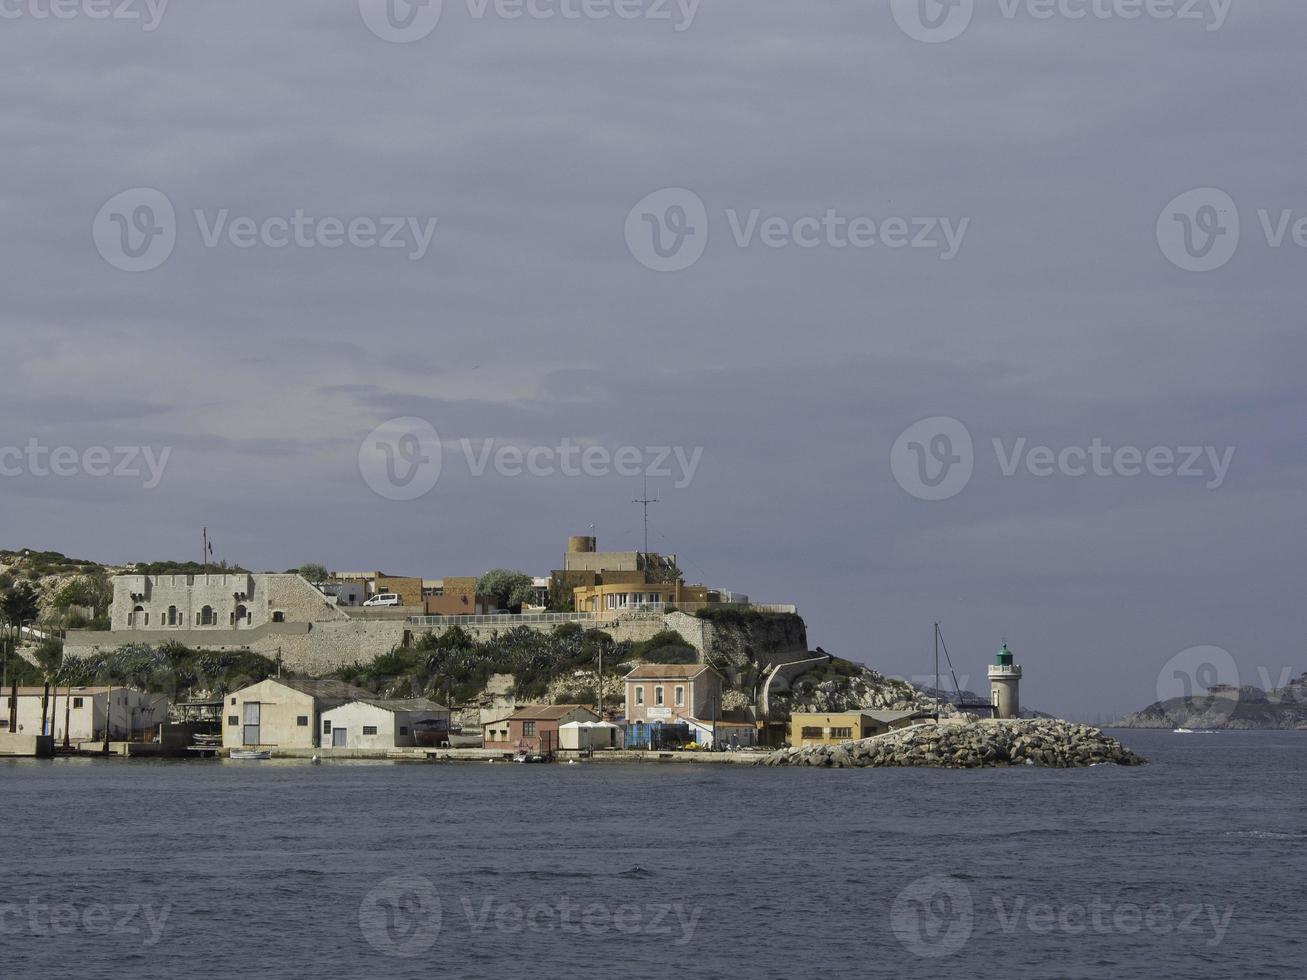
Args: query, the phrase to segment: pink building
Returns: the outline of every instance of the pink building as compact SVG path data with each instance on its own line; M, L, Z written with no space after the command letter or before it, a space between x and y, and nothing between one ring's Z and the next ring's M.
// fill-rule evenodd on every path
M714 668L704 664L641 664L625 676L627 722L648 723L656 722L673 723L680 720L696 719L710 722L721 716L721 695L723 678Z

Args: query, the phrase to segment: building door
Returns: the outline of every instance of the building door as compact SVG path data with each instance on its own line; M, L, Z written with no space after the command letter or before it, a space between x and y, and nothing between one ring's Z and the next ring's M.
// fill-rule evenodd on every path
M332 734L332 747L347 747L347 729L333 727Z
M243 736L242 741L244 745L256 746L260 744L260 730L261 704L257 702L244 702L243 707Z

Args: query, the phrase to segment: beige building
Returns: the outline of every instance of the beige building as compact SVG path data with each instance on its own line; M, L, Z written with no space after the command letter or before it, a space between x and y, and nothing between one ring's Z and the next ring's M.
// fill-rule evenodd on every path
M350 701L371 699L375 696L365 690L336 680L275 679L271 678L242 689L226 697L223 709L223 747L227 749L249 747L315 748L323 744L322 733L330 740L331 730L321 718L324 713Z
M910 725L916 720L933 717L933 713L925 710L882 711L878 710L857 710L845 712L827 713L796 712L791 715L789 731L789 745L799 747L834 744L867 738Z
M721 694L723 678L714 668L704 664L641 664L624 677L626 696L625 714L628 722L671 722L688 719L711 721L721 716Z
M446 707L426 699L359 699L322 712L321 720L322 747L343 748L378 749L415 746L417 742L413 732L414 723L429 721L444 721L448 725L450 713Z
M69 743L102 741L104 737L107 718L111 740L124 740L154 730L167 719L169 702L164 694L148 694L131 688L99 686L51 689L47 706L45 732L41 731L43 687L19 687L16 716L12 734L36 735L52 734L57 744L62 744L67 730ZM11 692L5 691L0 699L0 732L9 733L11 716Z

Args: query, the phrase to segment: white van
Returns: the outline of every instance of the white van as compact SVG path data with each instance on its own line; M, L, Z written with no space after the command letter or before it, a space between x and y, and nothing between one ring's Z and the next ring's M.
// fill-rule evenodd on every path
M370 607L399 606L403 604L400 595L393 593L379 593L366 600L363 604L366 607Z

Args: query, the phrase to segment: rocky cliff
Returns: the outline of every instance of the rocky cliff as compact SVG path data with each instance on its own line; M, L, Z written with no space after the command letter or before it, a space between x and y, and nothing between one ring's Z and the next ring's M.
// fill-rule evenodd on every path
M1263 729L1286 730L1307 729L1307 673L1282 688L1269 692L1253 686L1234 687L1226 686L1215 687L1199 695L1156 702L1120 721L1116 727L1129 728L1170 729L1180 728L1214 730L1224 729L1239 730Z

